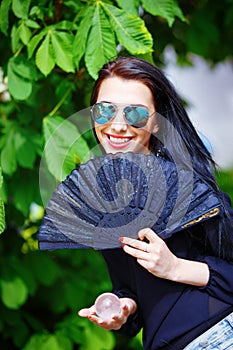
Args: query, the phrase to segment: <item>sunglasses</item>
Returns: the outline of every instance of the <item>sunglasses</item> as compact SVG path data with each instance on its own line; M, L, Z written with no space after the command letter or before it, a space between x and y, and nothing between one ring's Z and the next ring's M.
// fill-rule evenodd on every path
M149 118L154 112L150 115L148 110L145 106L139 105L126 105L123 109L123 115L127 123L135 128L141 128L146 125ZM99 124L106 124L114 118L116 117L118 111L118 107L124 104L115 104L107 102L100 102L94 104L91 108L91 114L93 121Z

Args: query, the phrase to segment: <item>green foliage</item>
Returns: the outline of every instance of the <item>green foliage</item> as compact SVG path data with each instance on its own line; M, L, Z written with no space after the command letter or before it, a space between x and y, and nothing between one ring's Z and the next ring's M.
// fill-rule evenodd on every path
M170 28L174 22L176 16L182 21L186 22L187 20L183 14L181 10L175 1L171 0L165 0L157 1L149 0L151 1L143 0L142 4L146 11L156 16L160 16L161 17L166 18L167 21L169 25Z
M179 13L179 9L175 8L173 13L177 13L176 17L181 20L175 20L170 28L160 15L152 18L149 14L145 16L145 20L147 27L152 35L152 37L157 39L155 43L155 53L154 57L157 62L163 63L163 58L164 48L169 44L173 46L178 56L178 60L179 64L192 64L190 61L190 54L194 53L200 55L205 59L214 64L223 61L227 58L232 59L233 11L232 0L215 1L207 0L208 1L199 0L191 3L190 1L180 0L178 2L183 11L180 17ZM168 3L164 10L172 11L172 6L168 6L170 1L162 1L158 4L163 4ZM152 0L151 2L154 7L157 7L157 2ZM155 14L151 8L149 12Z
M3 198L2 193L3 181L2 170L0 166L0 234L4 231L5 225L5 210Z
M222 170L217 172L216 175L217 181L220 188L230 196L232 202L233 204L233 168L232 170L224 171Z
M58 116L49 116L44 118L43 123L43 130L46 143L44 152L45 154L45 158L47 162L48 168L52 175L58 180L63 180L67 174L69 174L75 167L79 163L83 161L89 152L89 148L85 140L81 136L76 127L68 120L62 118Z
M89 99L94 80L100 67L107 61L120 54L132 54L159 63L163 62L163 52L166 45L172 44L180 57L185 57L189 51L198 53L215 62L229 56L232 38L232 1L228 0L221 2L200 1L194 2L167 0L92 0L88 1L72 0L2 0L0 6L0 72L3 76L0 82L0 231L0 315L1 349L43 350L98 349L142 349L141 333L131 341L110 332L106 332L74 314L78 309L91 305L100 292L112 290L105 264L97 251L78 251L40 252L37 246L36 235L44 212L43 206L49 198L54 187L78 164L88 159L91 154L97 151L89 120ZM221 41L221 50L216 48Z
M17 276L15 276L12 280L8 281L9 280L1 280L1 296L3 304L10 309L19 309L21 305L23 305L25 302L27 298L27 289L23 281Z

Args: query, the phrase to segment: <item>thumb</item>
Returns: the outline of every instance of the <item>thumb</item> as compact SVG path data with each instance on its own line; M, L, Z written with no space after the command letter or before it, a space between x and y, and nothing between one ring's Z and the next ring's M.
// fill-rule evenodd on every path
M89 308L86 308L82 309L78 311L78 315L81 317L88 317L91 313Z

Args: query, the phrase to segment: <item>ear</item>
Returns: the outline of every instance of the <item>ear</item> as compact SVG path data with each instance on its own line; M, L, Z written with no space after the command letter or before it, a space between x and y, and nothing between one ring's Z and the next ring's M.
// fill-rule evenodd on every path
M152 133L155 134L159 131L159 126L157 121L156 121L154 126L153 129Z

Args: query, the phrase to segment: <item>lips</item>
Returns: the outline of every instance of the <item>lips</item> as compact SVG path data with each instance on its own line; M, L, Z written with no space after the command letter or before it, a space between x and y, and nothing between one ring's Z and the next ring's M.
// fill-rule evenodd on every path
M109 139L111 142L119 144L128 142L132 139L129 137L117 137L109 135Z
M132 141L133 137L128 136L124 136L114 135L106 134L107 140L111 147L116 148L123 148L128 146L131 141Z

